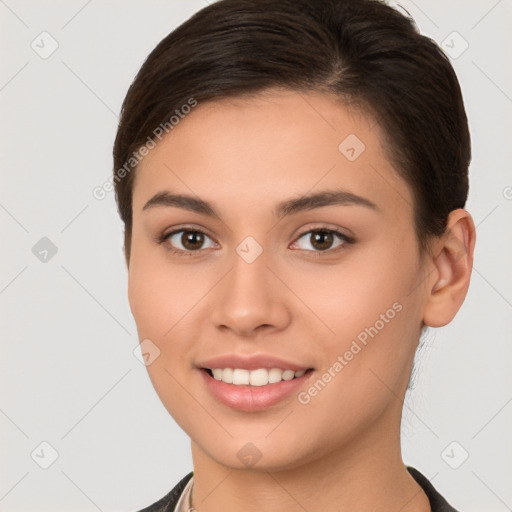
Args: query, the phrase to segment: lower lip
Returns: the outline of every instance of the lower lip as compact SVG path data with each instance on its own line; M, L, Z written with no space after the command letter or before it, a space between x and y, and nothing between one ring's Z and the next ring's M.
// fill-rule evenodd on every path
M235 409L247 412L253 412L263 410L276 404L288 397L298 390L310 377L313 371L309 370L302 376L288 381L283 381L262 386L236 385L217 380L209 375L206 370L201 369L200 371L211 394L219 401L225 405Z

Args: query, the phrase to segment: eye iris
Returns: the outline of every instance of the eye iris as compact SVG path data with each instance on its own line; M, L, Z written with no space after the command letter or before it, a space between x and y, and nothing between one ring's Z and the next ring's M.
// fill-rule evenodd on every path
M204 241L204 234L197 232L187 231L183 233L181 238L181 242L186 249L189 250L199 249L203 245Z
M311 234L311 239L312 245L316 248L320 250L324 250L329 248L333 244L334 238L332 233L328 231L317 231Z

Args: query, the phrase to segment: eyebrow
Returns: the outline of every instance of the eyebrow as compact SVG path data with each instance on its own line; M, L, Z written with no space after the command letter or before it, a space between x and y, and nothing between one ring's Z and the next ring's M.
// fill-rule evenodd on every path
M277 217L280 218L300 212L328 206L337 206L356 205L366 207L379 212L378 206L373 202L368 199L344 190L326 190L296 198L292 198L284 201L277 204L275 211ZM163 191L158 193L146 202L142 210L148 210L157 207L174 207L213 217L221 218L212 205L208 202L199 198L182 194L174 194L167 191Z

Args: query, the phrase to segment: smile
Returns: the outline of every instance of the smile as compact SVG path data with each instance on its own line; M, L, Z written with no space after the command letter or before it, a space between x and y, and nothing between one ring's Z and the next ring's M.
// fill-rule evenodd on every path
M210 396L219 403L232 409L245 412L252 412L263 411L273 406L290 402L285 400L294 397L301 389L305 388L314 371L312 368L297 370L274 368L259 368L251 370L236 368L201 368L200 372L203 377L203 382Z
M206 369L214 379L229 384L233 384L239 386L243 385L258 386L264 386L278 383L282 381L289 381L293 379L298 378L305 374L306 370L295 371L290 369L283 370L279 368L262 368L251 370L236 368L213 368L211 369Z

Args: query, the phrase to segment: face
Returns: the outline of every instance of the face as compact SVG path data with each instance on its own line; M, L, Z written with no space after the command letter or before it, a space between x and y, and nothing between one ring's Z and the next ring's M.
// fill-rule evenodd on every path
M382 443L399 432L401 397L405 392L422 323L426 287L422 286L423 270L414 228L412 192L388 162L375 120L347 108L326 95L273 90L250 98L216 101L199 105L143 159L137 170L133 193L133 225L129 280L129 301L141 339L151 355L147 368L154 387L168 411L191 438L196 451L218 463L235 468L247 467L250 454L260 470L294 468L330 453Z

